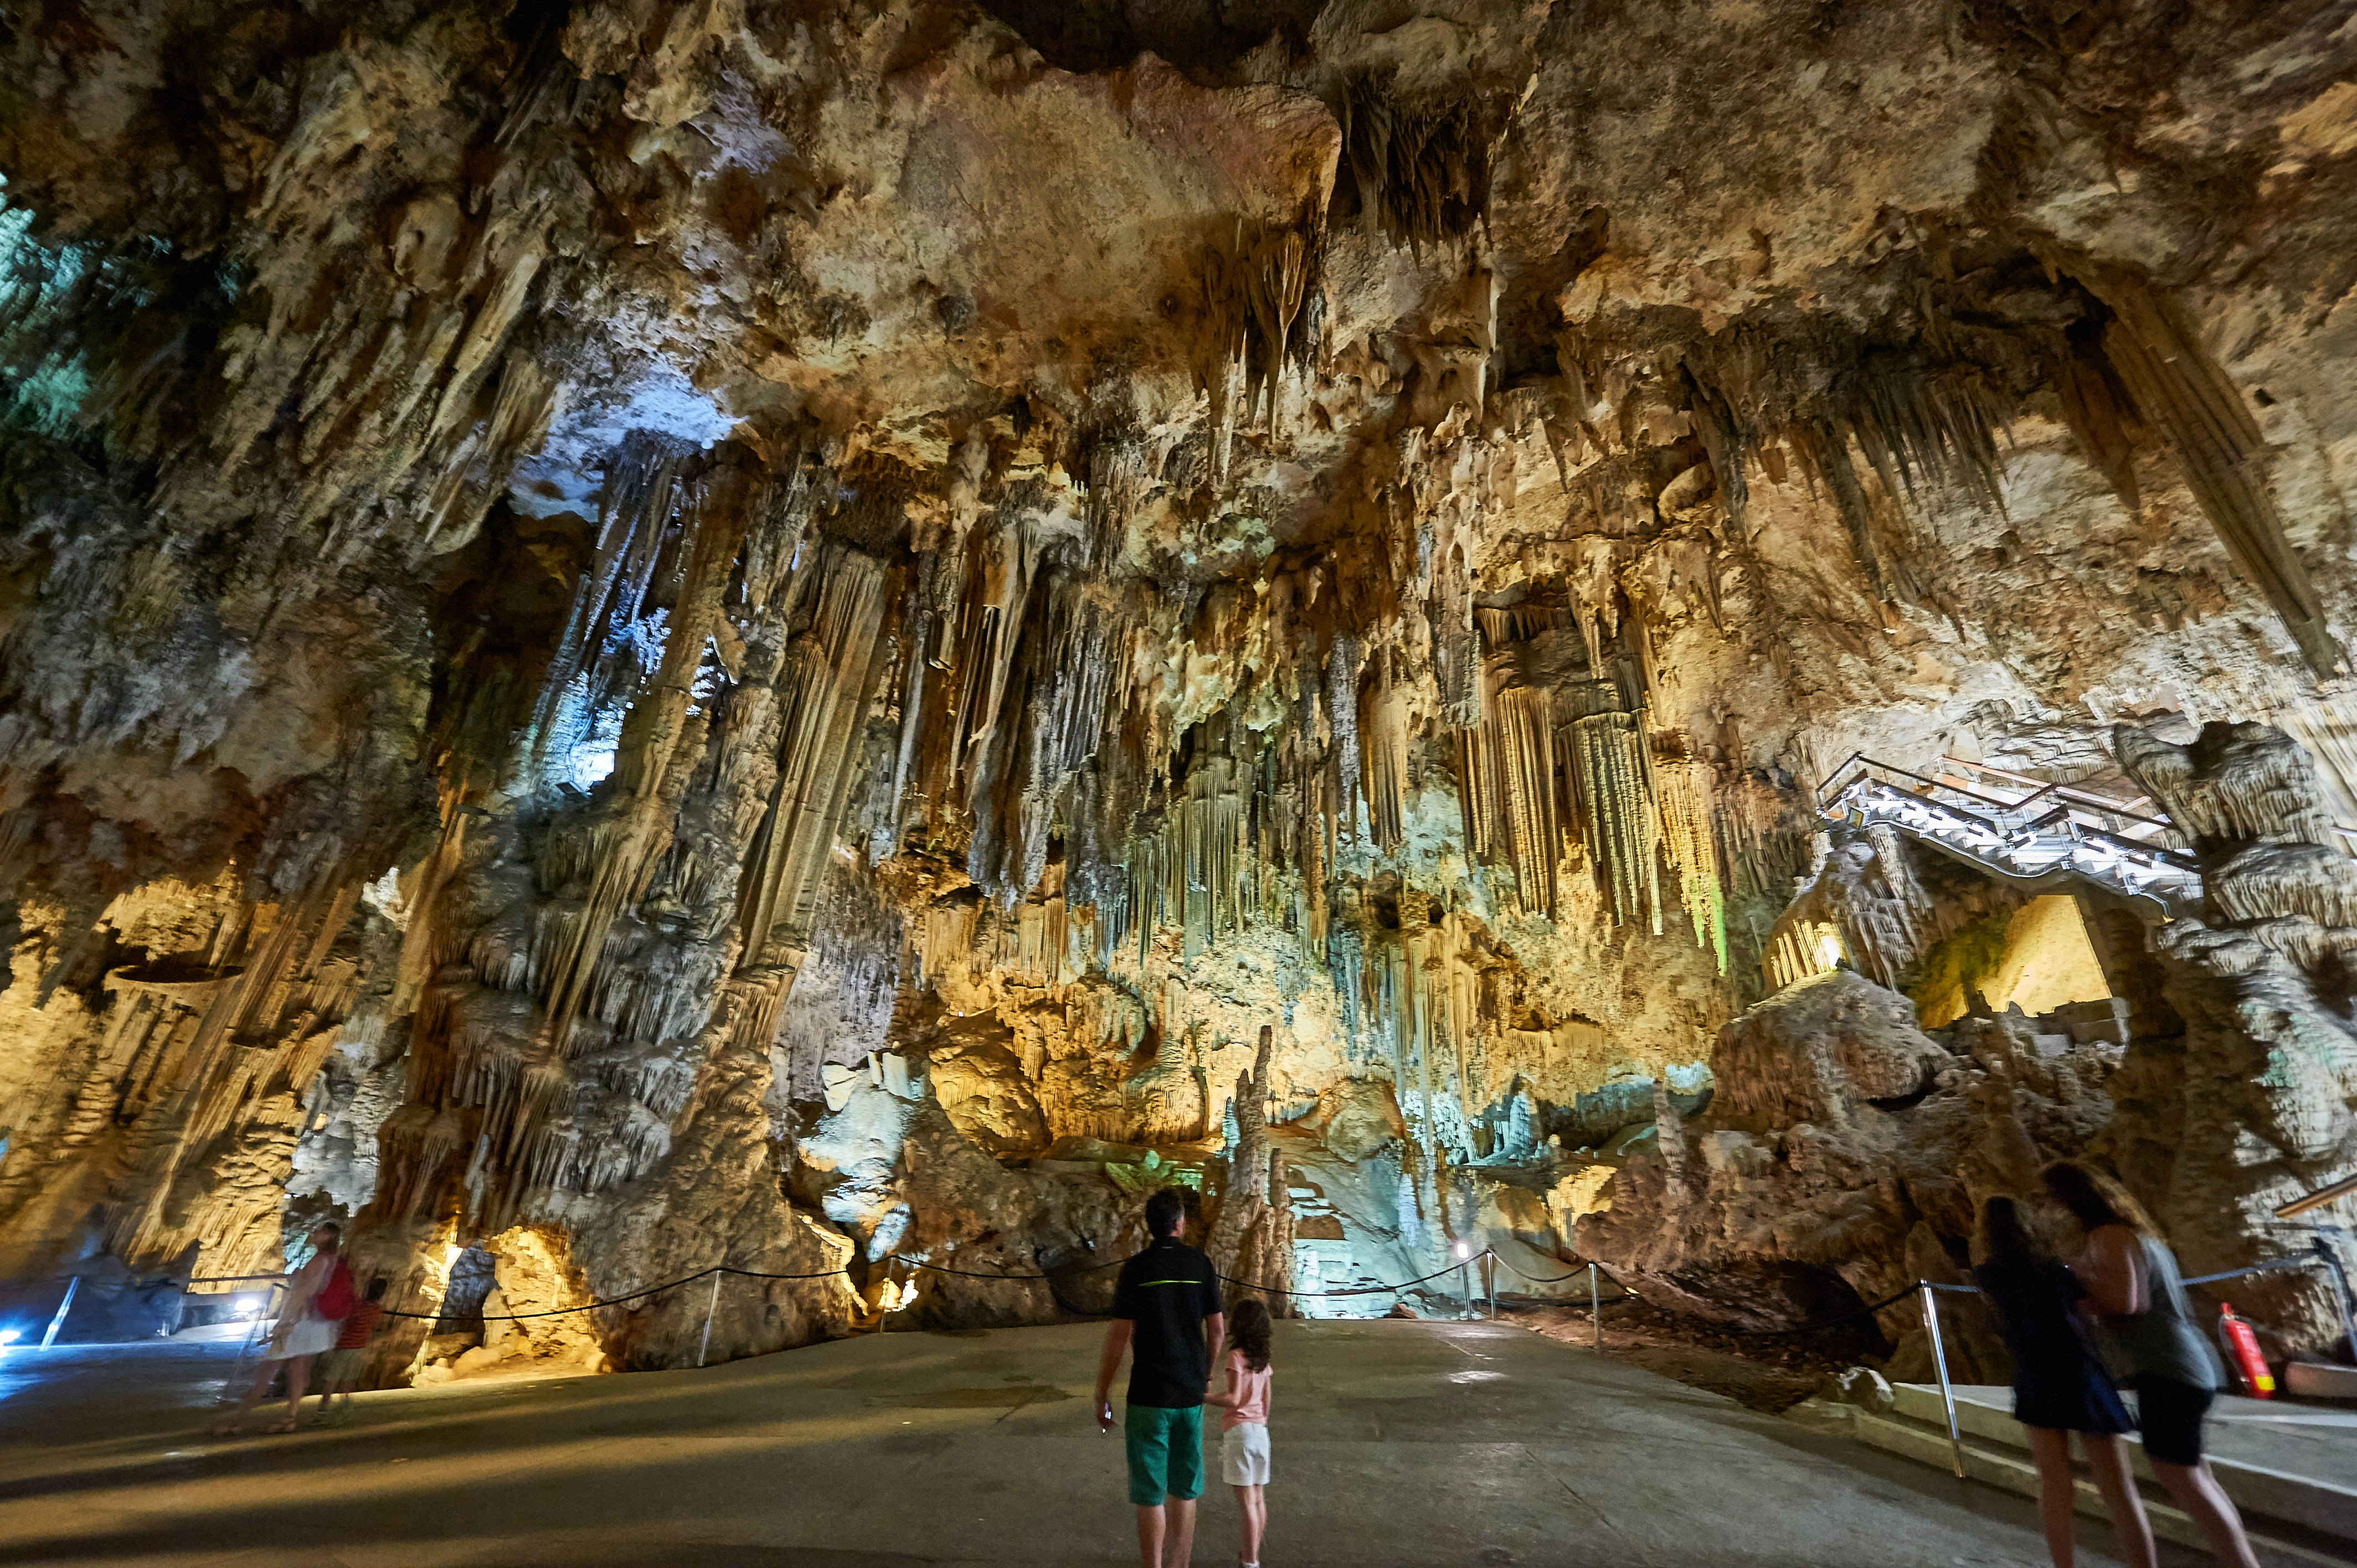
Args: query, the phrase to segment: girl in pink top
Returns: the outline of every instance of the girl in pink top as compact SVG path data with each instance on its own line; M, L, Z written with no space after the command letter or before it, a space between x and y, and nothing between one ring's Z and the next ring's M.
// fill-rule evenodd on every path
M1241 1568L1256 1568L1266 1523L1265 1490L1271 1465L1266 1424L1273 1376L1270 1355L1273 1321L1267 1306L1256 1298L1244 1298L1229 1316L1230 1336L1224 1393L1207 1396L1205 1402L1223 1409L1222 1451L1224 1479L1234 1488L1240 1515L1242 1541L1238 1560Z

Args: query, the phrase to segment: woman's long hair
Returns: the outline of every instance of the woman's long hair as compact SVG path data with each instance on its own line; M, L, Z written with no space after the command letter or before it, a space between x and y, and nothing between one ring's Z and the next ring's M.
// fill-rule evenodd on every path
M1981 1206L1978 1232L1975 1240L1975 1253L1980 1262L2028 1273L2046 1260L2046 1255L2034 1240L2021 1217L2017 1201L2011 1197L1997 1196L1986 1198Z
M2063 1161L2050 1165L2040 1173L2045 1188L2072 1217L2083 1230L2089 1232L2108 1225L2125 1226L2145 1237L2158 1236L2157 1230L2141 1208L2116 1182L2074 1162Z
M1256 1297L1247 1296L1239 1302L1230 1316L1232 1348L1243 1355L1251 1370L1259 1371L1269 1367L1273 1321L1271 1313L1265 1305Z

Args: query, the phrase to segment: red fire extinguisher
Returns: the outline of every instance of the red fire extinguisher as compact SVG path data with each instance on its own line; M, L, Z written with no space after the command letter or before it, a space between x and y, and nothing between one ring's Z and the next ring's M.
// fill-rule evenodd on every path
M2262 1354L2250 1321L2234 1313L2230 1304L2222 1304L2220 1323L2222 1337L2239 1377L2253 1398L2267 1399L2274 1396L2276 1382Z

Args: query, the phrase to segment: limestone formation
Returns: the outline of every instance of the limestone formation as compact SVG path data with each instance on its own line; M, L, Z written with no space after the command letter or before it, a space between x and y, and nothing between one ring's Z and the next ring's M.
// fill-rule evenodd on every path
M0 1279L32 1301L82 1278L129 1300L280 1267L311 1221L334 1217L407 1311L371 1378L683 1365L879 1326L1031 1322L1096 1309L1148 1183L1194 1189L1237 1280L1305 1293L1433 1279L1413 1309L1460 1311L1459 1247L1551 1277L1592 1251L1665 1302L1775 1324L1954 1262L1972 1197L2066 1150L2115 1162L2206 1267L2299 1244L2266 1210L2351 1168L2357 741L2348 672L2356 41L2329 7L1729 6L1586 8L1512 0L1261 5L447 0L333 8L57 0L0 27ZM2020 1015L1968 999L2026 964L2031 893L1895 832L1828 822L1816 788L1854 755L2030 799L2048 783L2102 792L2200 866L2203 913L2178 920L2079 885L2034 890L2078 966ZM582 1309L555 1328L478 1329L478 1287L509 1308ZM2285 1332L2322 1337L2314 1299L2285 1290Z

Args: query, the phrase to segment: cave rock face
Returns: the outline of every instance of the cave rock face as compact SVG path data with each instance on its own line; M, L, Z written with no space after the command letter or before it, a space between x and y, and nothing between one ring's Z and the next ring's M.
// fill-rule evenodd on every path
M575 1335L389 1336L372 1378L545 1361L633 1368L779 1348L864 1324L1043 1321L1084 1303L1150 1185L1184 1186L1241 1279L1339 1292L1432 1274L1493 1241L1543 1276L1590 1221L1640 1275L1733 1311L1712 1259L1793 1304L1830 1279L1864 1291L1959 1247L1967 1198L2110 1128L2101 1148L2222 1262L2262 1251L2267 1206L2348 1168L2357 712L2346 693L2357 404L2348 394L2356 43L2327 7L2101 7L2031 26L2005 5L1583 8L1522 1L894 5L447 0L410 5L64 0L0 33L0 1276L124 1297L274 1268L324 1218L411 1304L634 1299ZM1830 764L1857 757L2018 799L2095 790L2204 877L2201 918L2105 928L2101 954L2136 1024L2124 1067L2005 1017L1923 1034L1892 998L1932 949L2005 901L1823 812ZM727 1265L718 1296L658 1286Z
M1910 1001L1844 968L1790 985L1725 1027L1711 1061L1720 1106L1729 1119L1755 1119L1770 1127L1803 1122L1847 1123L1860 1103L1909 1099L1925 1092L1950 1055L1918 1028Z

